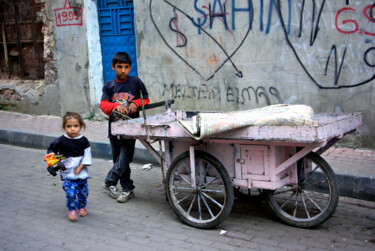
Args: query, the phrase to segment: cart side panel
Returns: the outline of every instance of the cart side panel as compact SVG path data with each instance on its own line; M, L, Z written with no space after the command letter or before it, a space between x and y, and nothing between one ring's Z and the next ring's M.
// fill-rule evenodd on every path
M237 175L234 181L234 185L244 186L250 188L256 188L272 190L287 183L295 183L297 179L296 168L296 163L292 164L283 171L278 174L275 171L276 167L288 159L296 153L296 147L282 146L276 146L272 144L266 146L241 144L240 147L241 151L240 158L235 161L241 163L241 176Z
M193 141L176 141L170 140L172 138L168 138L169 140L164 140L165 160L163 167L164 167L164 173L167 173L170 166L176 157L183 153L187 151L189 151L189 147L195 142Z
M242 178L250 180L254 179L261 180L269 180L269 148L266 146L242 145L241 146L241 157L240 161L242 165Z
M193 141L178 141L166 140L164 141L166 154L166 160L168 160L171 164L175 158L184 152L189 151L189 147L195 142Z
M234 144L222 144L214 143L208 142L210 143L205 143L205 151L212 155L213 156L220 161L227 171L230 178L236 177L235 176L235 159L234 157L236 153L237 149L236 149Z
M298 182L297 173L297 163L294 163L291 165L284 171L277 175L281 179L284 177L289 177L289 183L294 183L294 184ZM277 164L277 166L292 156L296 154L297 150L296 147L285 147L285 150L284 159L282 159L282 161Z
M231 178L235 176L235 166L234 162L235 148L234 144L221 144L208 142L186 141L165 141L165 145L167 145L166 149L169 153L166 153L166 158L171 162L178 156L184 152L189 151L189 147L194 144L194 149L206 152L210 154L216 158L225 168L227 170L228 174Z

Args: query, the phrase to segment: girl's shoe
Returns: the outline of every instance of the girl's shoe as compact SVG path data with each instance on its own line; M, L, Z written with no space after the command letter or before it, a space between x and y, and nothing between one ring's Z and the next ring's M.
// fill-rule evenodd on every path
M80 217L84 217L88 215L86 214L88 214L86 209L84 208L82 208L78 210L78 213Z
M77 221L77 212L74 210L68 212L68 216L69 220L74 221L72 222Z

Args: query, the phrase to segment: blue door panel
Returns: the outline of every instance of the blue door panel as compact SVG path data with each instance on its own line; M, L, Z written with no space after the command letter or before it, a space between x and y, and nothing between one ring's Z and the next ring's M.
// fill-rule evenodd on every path
M130 56L132 60L132 68L129 75L138 76L137 67L136 44L134 26L134 15L133 0L98 0L98 13L102 53L103 67L103 74L104 82L111 80L115 78L115 74L111 67L113 55L120 51L127 52Z
M133 6L133 0L98 0L98 8L105 8L118 7L122 6L124 7L129 6L127 7Z
M100 30L101 36L118 35L134 35L134 28L133 21L134 19L133 8L127 7L121 8L99 9L99 16Z
M111 67L113 55L120 51L126 52L130 55L132 62L132 68L129 74L133 76L138 76L137 69L136 58L137 58L136 54L135 45L135 35L123 35L121 36L109 36L101 37L102 54L103 64L103 71L104 83L115 78L115 74Z

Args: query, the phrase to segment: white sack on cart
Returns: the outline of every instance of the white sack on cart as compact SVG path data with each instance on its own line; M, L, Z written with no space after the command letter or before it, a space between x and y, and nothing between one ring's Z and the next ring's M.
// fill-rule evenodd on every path
M179 120L180 125L195 139L199 140L208 136L248 126L316 126L317 124L314 120L314 114L313 110L310 106L302 105L295 105L279 104L256 109L241 111L223 113L215 112L200 113L189 120Z

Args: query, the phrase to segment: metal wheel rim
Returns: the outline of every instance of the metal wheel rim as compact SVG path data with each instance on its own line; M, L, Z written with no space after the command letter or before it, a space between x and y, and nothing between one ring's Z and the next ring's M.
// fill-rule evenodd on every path
M224 183L222 178L215 166L206 160L197 157L195 161L196 171L196 187L194 188L191 183L191 174L189 166L189 159L185 159L179 162L174 169L169 184L170 193L172 201L176 208L184 217L193 222L198 223L206 223L211 222L218 218L225 206L226 194ZM197 208L197 212L193 210Z
M279 209L279 212L285 217L296 222L308 222L316 220L326 211L330 204L332 191L331 189L331 185L326 173L312 160L312 171L306 174L306 178L297 184L284 186L283 188L275 191L272 197L275 204ZM283 197L279 200L284 202L278 202L276 197ZM299 216L306 216L303 218ZM299 217L295 216L298 214Z

